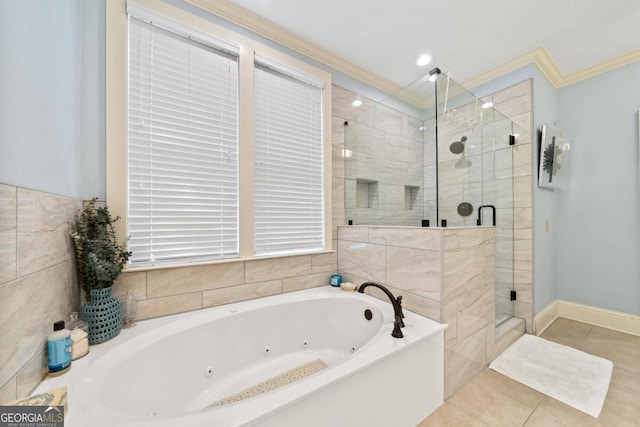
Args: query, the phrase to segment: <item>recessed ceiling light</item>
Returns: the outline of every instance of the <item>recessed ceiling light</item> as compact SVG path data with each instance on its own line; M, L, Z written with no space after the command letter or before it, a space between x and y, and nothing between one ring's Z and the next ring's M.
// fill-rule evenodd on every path
M493 106L492 102L486 102L482 104L482 108L485 109L491 108Z
M362 101L358 99L357 99L353 101L352 104L354 107L358 107L362 105Z
M431 61L432 60L431 56L424 54L425 55L421 55L417 60L417 65L420 66L424 66L428 65Z

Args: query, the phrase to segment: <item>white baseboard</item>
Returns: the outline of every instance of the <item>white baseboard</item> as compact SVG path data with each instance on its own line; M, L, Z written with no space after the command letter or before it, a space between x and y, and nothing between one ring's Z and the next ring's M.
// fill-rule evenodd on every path
M534 321L535 334L539 336L557 317L561 317L578 321L634 335L640 336L640 316L584 305L571 302L556 300L551 303L536 315Z
M539 336L543 333L545 329L549 327L558 316L558 301L556 300L551 303L537 314L535 315L534 320L534 331L535 335Z

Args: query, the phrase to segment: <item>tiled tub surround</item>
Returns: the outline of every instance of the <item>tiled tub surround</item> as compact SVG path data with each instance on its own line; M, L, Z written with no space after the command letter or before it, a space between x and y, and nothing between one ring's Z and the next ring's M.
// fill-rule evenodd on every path
M173 268L154 269L145 271L125 271L114 285L113 295L118 297L130 292L138 302L138 319L147 319L240 301L320 286L328 285L331 274L337 272L337 257L335 251L317 254L228 262Z
M371 280L386 285L394 294L403 296L403 307L449 326L445 332L445 397L449 396L479 373L502 350L524 332L523 322L518 323L516 328L496 337L495 316L495 229L491 227L428 228L370 226L338 226L338 270L344 279L359 284ZM370 294L387 298L374 290Z
M0 330L0 403L27 396L40 382L47 370L46 349L46 337L50 332L54 321L66 318L69 312L77 310L80 304L80 294L75 275L73 247L68 233L76 215L82 206L82 201L36 191L0 184Z

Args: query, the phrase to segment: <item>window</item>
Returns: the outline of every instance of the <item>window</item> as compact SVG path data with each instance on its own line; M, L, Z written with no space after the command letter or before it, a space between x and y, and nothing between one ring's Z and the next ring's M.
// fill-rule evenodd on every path
M256 63L255 73L255 251L257 255L321 250L324 244L323 195L322 87L321 83L301 75L290 75L263 60Z
M123 217L118 233L120 237L128 236L132 267L172 265L205 261L318 252L330 247L331 238L330 203L331 147L329 137L330 75L164 2L127 0L125 13L124 0L107 3L107 200L113 211Z
M129 26L128 176L129 185L127 218L132 265L220 258L238 256L238 64L236 55L221 50L132 17Z

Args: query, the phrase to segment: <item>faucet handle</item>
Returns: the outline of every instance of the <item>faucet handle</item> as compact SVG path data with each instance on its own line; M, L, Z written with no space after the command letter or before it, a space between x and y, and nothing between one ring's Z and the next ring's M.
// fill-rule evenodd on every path
M404 321L402 320L405 316L403 312L402 305L402 298L404 298L400 295L396 297L396 301L399 309L400 319L400 325L401 327L405 327Z

